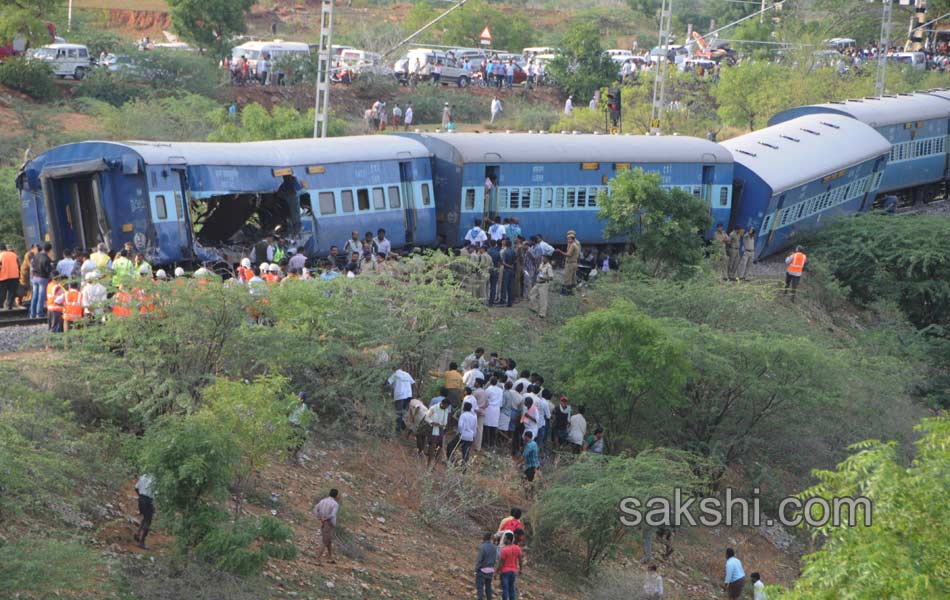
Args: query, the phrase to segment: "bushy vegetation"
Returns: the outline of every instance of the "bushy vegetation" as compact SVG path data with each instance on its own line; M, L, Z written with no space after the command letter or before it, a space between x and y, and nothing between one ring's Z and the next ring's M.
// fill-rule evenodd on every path
M78 100L78 107L87 114L94 116L107 138L125 140L132 139L166 141L205 140L214 128L210 118L211 113L219 108L220 104L206 97L197 95L183 95L185 96L150 99L136 99L119 106L114 106L100 100L85 98Z
M52 71L49 65L45 62L37 60L28 60L21 58L15 58L0 62L0 84L21 92L35 99L45 101L51 100L58 96L58 92L52 80Z
M210 120L214 129L208 136L208 140L214 142L235 142L306 138L313 137L314 127L314 108L301 112L291 107L276 105L270 111L256 103L247 104L234 118L226 109L218 109L210 114ZM347 127L346 122L331 115L328 130L328 137L344 135Z

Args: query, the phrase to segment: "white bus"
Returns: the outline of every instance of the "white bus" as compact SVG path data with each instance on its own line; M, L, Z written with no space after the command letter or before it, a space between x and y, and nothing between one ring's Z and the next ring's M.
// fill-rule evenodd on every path
M289 42L281 40L271 41L250 41L232 48L232 60L236 62L243 57L247 59L251 72L257 74L257 62L266 54L272 62L283 56L289 55L304 58L310 54L310 48L308 44L299 42Z

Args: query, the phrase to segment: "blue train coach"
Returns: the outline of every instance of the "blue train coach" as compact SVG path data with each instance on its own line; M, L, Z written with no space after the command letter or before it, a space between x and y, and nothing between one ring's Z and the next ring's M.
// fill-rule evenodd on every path
M725 141L721 144L731 151L735 159L735 204L730 227L756 228L756 260L793 244L800 232L817 227L835 216L865 211L870 208L880 185L892 145L873 128L851 117L822 113L795 118L770 127Z
M947 137L950 132L950 94L935 92L868 98L793 108L779 113L769 121L770 126L805 115L814 114L834 114L854 118L872 127L893 145L878 193L902 195L917 201L943 191L943 185L947 178Z
M277 233L312 255L327 253L331 245L344 243L352 230L365 231L384 227L394 247L435 242L435 209L431 171L431 156L424 146L408 138L378 137L311 139L242 143L81 142L55 148L30 161L18 178L27 243L50 241L57 255L72 248L91 248L102 242L112 249L131 241L155 265L237 259L265 234Z
M663 186L679 187L705 199L711 206L714 222L728 222L732 200L732 157L722 146L702 139L676 136L602 136L587 134L492 134L455 133L451 134L405 134L424 144L433 154L433 168L438 211L437 234L450 246L459 245L475 219L517 217L526 235L538 233L551 243L566 243L566 231L574 229L581 241L603 241L603 224L598 217L597 196L619 171L638 167L661 174Z

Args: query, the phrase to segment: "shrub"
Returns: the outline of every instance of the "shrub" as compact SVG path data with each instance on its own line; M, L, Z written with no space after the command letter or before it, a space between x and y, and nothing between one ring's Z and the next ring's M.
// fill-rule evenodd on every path
M93 551L78 543L44 538L11 536L12 541L6 543L0 538L0 596L7 598L44 598L59 597L64 590L91 590L104 591L97 575L101 560Z
M293 532L289 527L274 518L268 516L258 519L243 519L235 523L223 524L209 532L195 548L195 556L216 568L238 576L247 576L259 574L269 558L291 560L296 557L296 549L289 540L293 537Z
M138 98L119 106L112 106L108 103L90 98L81 98L77 103L83 112L95 116L109 139L137 139L171 141L204 141L212 129L209 115L220 106L217 102L199 95L191 94L182 96L153 99Z
M12 88L40 101L48 101L58 96L58 92L52 80L53 76L51 67L45 62L40 60L29 60L22 58L14 58L0 62L0 84Z
M4 244L12 245L19 256L24 249L24 242L21 217L19 192L15 185L17 169L13 166L0 168L0 239Z
M95 69L84 78L75 89L75 96L80 97L86 97L102 101L117 107L146 94L147 90L135 77L124 71L113 72L103 68Z
M457 94L450 90L442 89L442 86L419 85L411 95L403 98L413 103L414 119L415 123L441 123L442 113L445 102L455 106L454 112L457 123L477 123L481 121L489 114L490 98L466 94Z
M131 63L130 72L137 78L147 81L157 94L172 96L186 94L211 95L217 87L226 82L227 74L210 55L193 52L186 52L175 50L158 49L146 52L136 52L130 55Z

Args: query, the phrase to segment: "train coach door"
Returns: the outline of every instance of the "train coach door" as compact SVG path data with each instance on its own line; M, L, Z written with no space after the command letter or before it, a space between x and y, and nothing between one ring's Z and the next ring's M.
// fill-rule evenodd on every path
M413 244L417 219L412 178L412 165L408 162L399 162L400 184L400 195L402 196L403 206L406 244ZM390 197L390 207L398 207L399 199Z
M178 177L178 181L173 192L174 202L174 214L178 230L178 237L182 260L189 260L194 258L194 251L192 233L192 223L189 215L188 188L188 183L186 171L182 168L176 168L172 170Z
M487 165L485 169L485 193L483 205L483 225L489 217L496 218L498 214L498 195L499 173L500 167L497 165Z
M705 202L711 206L712 206L713 194L713 190L715 167L713 166L702 166L702 197Z

